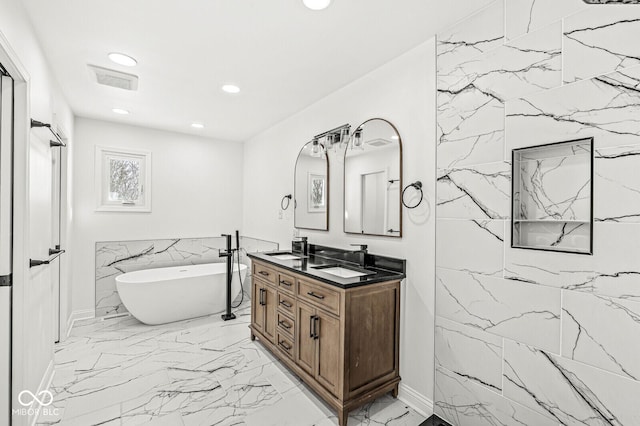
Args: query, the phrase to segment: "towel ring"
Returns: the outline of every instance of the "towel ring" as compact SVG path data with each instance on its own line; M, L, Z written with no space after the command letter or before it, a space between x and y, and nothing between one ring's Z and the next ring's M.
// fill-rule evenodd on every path
M290 200L292 199L292 195L290 194L288 194L283 197L281 201L281 209L283 210L287 210L290 204ZM285 203L285 199L286 201L286 206Z
M410 184L405 187L402 192L402 203L405 207L409 209L413 209L417 207L422 203L424 195L423 192L422 187L422 183L421 181L417 181L415 182ZM404 199L405 195L405 193L409 188L413 188L419 191L420 191L420 198L418 202L414 206L410 206L406 204Z

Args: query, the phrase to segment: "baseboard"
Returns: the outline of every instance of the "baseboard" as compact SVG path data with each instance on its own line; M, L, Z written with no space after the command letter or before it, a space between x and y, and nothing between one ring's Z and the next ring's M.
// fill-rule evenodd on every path
M43 391L47 391L50 389L54 376L55 372L54 367L54 362L55 361L51 360L48 365L44 375L38 387L38 389L35 395L41 395ZM30 408L34 409L34 413L32 420L28 423L32 426L35 426L38 420L39 414L42 408L41 404L37 403L39 404L35 404Z
M412 408L425 417L430 417L433 413L433 402L412 388L406 385L407 384L400 383L399 388L398 398Z
M67 328L66 337L68 338L76 321L84 320L89 319L95 318L95 309L89 309L83 310L73 311L70 315L67 322Z

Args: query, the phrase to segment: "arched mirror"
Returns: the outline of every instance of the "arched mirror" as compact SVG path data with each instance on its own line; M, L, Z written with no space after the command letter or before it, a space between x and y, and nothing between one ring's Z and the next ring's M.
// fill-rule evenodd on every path
M329 164L326 152L323 146L317 139L304 145L299 154L296 163L295 170L294 227L301 229L328 230L329 176Z
M366 121L353 131L348 145L345 150L344 165L344 232L349 233L395 237L402 237L401 193L402 189L402 144L396 128L388 121L376 118Z

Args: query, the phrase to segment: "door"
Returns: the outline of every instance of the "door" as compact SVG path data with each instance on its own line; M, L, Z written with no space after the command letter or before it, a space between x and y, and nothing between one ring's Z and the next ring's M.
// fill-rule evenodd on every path
M315 364L316 348L315 339L313 331L314 326L313 322L315 318L315 309L310 307L299 300L297 306L297 336L295 344L297 345L296 358L296 364L313 377L315 374Z
M316 380L331 392L337 394L340 374L338 366L342 364L340 361L340 321L337 319L317 309L316 314L316 328L315 332L318 337L316 341L317 349L316 347L317 369Z
M11 362L12 338L11 334L12 318L12 248L13 244L12 231L13 199L13 169L12 165L13 153L13 80L4 73L4 69L0 66L0 125L0 424L9 425L11 421Z
M265 304L264 309L264 334L266 338L274 344L276 340L277 304L277 293L275 289L269 286L264 286L263 299Z

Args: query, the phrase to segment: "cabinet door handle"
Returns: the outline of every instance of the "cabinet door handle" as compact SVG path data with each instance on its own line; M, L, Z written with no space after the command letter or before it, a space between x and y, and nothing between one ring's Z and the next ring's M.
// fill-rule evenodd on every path
M315 315L311 315L313 316L310 316L310 338L314 339L314 327L315 323L314 318L315 320Z
M279 325L286 329L290 330L292 327L291 325L281 320L277 323L279 323Z
M280 346L287 351L290 351L292 347L288 345L283 341L280 341L278 342L279 346Z
M268 276L270 275L269 272L265 271L262 271L262 270L258 272L259 274L264 276Z
M314 293L316 292L310 291L312 292L307 292L308 295L318 299L322 300L326 297L325 296Z
M317 315L315 316L314 317L314 340L318 340L319 338L319 333L320 319Z
M283 280L282 281L281 279L280 284L290 287L293 285L293 284L287 281Z
M291 309L293 305L283 300L284 301L280 301L280 304L287 308L287 309Z
M264 295L266 292L267 291L263 288L261 288L260 291L260 305L265 306L266 304L265 300L264 299Z

